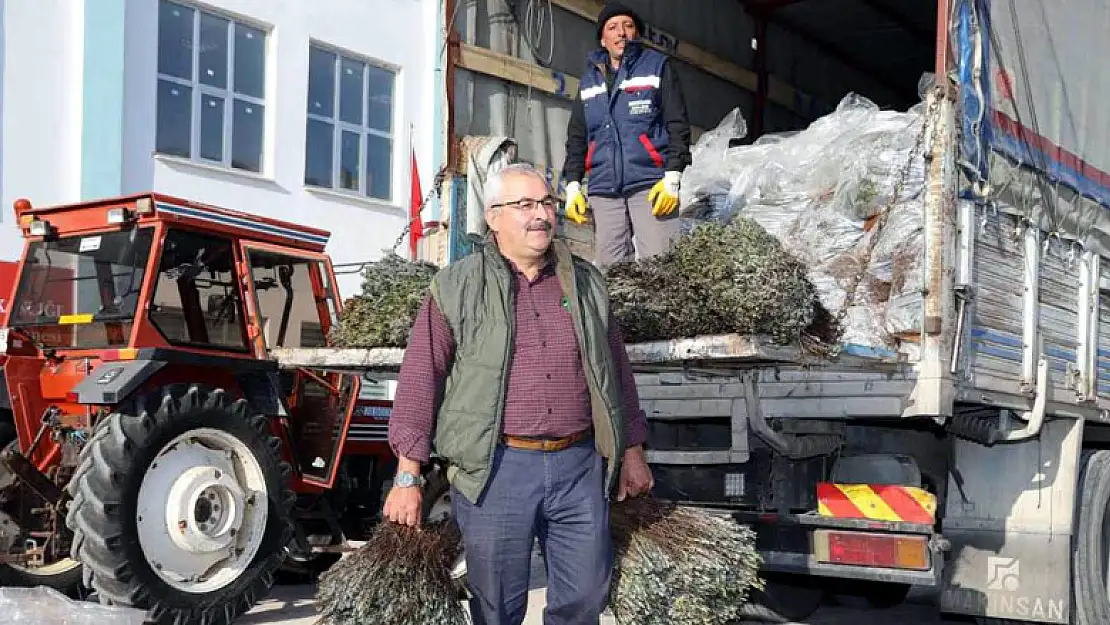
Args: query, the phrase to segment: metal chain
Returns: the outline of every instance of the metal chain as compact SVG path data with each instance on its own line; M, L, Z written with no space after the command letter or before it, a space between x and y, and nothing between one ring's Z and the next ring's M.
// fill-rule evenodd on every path
M412 229L414 221L419 222L423 230L423 223L420 216L423 212L424 208L433 196L439 197L442 184L446 177L449 170L447 166L443 166L434 177L431 188L422 201L415 217L411 215L402 231L393 245L391 251L396 254L398 248L402 245Z

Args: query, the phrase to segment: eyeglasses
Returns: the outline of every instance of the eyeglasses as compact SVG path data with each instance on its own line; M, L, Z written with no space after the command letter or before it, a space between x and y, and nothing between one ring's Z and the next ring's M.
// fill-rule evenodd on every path
M522 213L533 211L540 205L547 212L554 212L556 205L556 199L549 195L541 199L523 198L515 201L498 203L490 206L490 209L496 209L504 207L511 207Z

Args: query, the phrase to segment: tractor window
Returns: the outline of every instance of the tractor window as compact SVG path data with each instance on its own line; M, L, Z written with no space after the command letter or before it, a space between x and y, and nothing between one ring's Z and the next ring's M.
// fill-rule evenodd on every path
M51 348L96 348L125 346L128 342L153 238L152 228L133 228L112 232L32 242L29 246L12 306L11 325L25 328L40 346Z
M230 239L186 231L172 230L165 237L157 281L148 315L151 321L171 344L209 347L246 351L248 343L242 317L242 306L234 270L233 244Z
M319 261L263 250L249 249L247 253L258 306L258 312L267 348L320 347L326 346L327 329L331 324L331 294ZM321 308L321 301L328 301L328 306Z

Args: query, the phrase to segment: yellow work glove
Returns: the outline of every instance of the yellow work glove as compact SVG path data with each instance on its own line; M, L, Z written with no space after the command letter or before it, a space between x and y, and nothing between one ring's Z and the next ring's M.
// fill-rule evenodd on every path
M587 203L585 195L582 190L579 182L571 182L566 185L565 198L566 196L565 212L566 216L572 221L580 225L587 222Z
M647 199L652 205L652 216L660 217L668 215L676 209L679 203L679 189L681 177L681 172L673 171L668 171L663 178L650 191Z

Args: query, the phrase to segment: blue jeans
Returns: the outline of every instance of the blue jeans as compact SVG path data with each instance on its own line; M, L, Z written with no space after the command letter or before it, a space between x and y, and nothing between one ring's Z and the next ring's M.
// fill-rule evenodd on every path
M538 537L544 556L548 581L544 625L596 625L606 606L612 568L608 505L603 493L604 464L591 439L557 452L528 451L497 446L492 473L483 497L474 504L452 489L452 508L464 541L472 618L475 625L519 625L525 617L529 586L530 560L534 541Z

